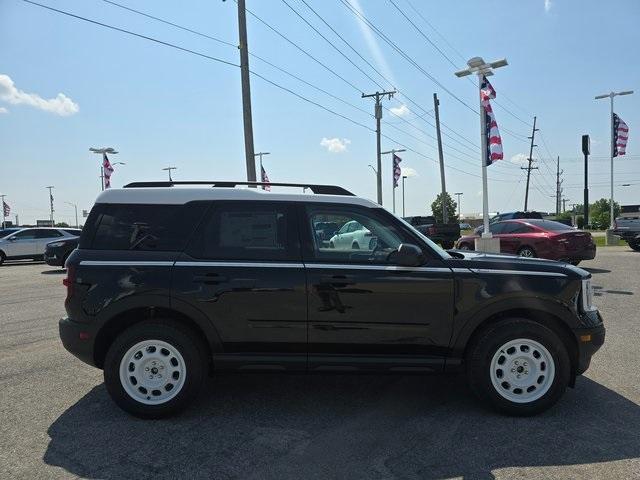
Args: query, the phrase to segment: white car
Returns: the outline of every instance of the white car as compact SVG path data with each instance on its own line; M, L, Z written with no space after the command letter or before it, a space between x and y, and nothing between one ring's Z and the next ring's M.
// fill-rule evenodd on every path
M368 250L374 250L378 239L372 235L371 231L356 221L352 220L344 224L329 241L330 248L345 250L357 250L361 249Z
M23 259L43 260L46 244L53 241L76 237L80 235L81 230L68 228L24 228L13 232L3 237L0 234L0 265L6 260Z

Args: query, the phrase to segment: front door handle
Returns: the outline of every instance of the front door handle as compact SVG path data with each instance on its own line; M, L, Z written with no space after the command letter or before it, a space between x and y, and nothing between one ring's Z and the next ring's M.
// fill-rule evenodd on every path
M345 287L351 285L355 283L355 277L347 275L326 275L321 277L319 282L323 285L330 285L334 287Z

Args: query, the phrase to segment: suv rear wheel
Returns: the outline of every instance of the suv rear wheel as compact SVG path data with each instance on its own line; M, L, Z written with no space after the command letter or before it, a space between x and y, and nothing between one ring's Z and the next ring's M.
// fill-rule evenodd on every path
M174 321L155 319L137 324L122 332L115 340L107 352L104 368L104 379L108 392L118 406L129 413L142 418L161 418L175 414L182 410L197 396L205 377L207 362L204 346L198 337L188 328Z
M570 360L565 347L558 335L548 328L534 321L518 318L511 318L492 324L483 330L471 346L466 358L468 380L471 388L481 400L496 409L507 414L525 416L540 413L555 404L565 391L570 379Z

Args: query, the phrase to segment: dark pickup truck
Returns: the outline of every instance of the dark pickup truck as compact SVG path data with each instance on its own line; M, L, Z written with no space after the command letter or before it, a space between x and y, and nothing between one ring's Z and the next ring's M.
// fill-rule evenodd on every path
M453 248L454 244L460 237L460 227L458 222L452 223L437 223L435 217L431 216L413 216L411 217L404 217L404 220L414 227L421 233L429 238L433 241L440 244L443 248L448 249Z
M628 243L629 247L636 251L640 251L640 213L638 216L630 217L619 217L615 219L613 233L619 236Z

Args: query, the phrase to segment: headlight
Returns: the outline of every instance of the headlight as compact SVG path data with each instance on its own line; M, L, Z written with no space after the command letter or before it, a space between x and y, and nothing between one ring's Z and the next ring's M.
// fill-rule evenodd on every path
M581 294L582 302L582 308L584 312L594 311L598 309L592 305L593 299L593 288L591 282L591 278L582 280L582 290Z
M63 246L66 243L63 241L57 241L59 242L54 242L47 244L48 247L55 248Z

